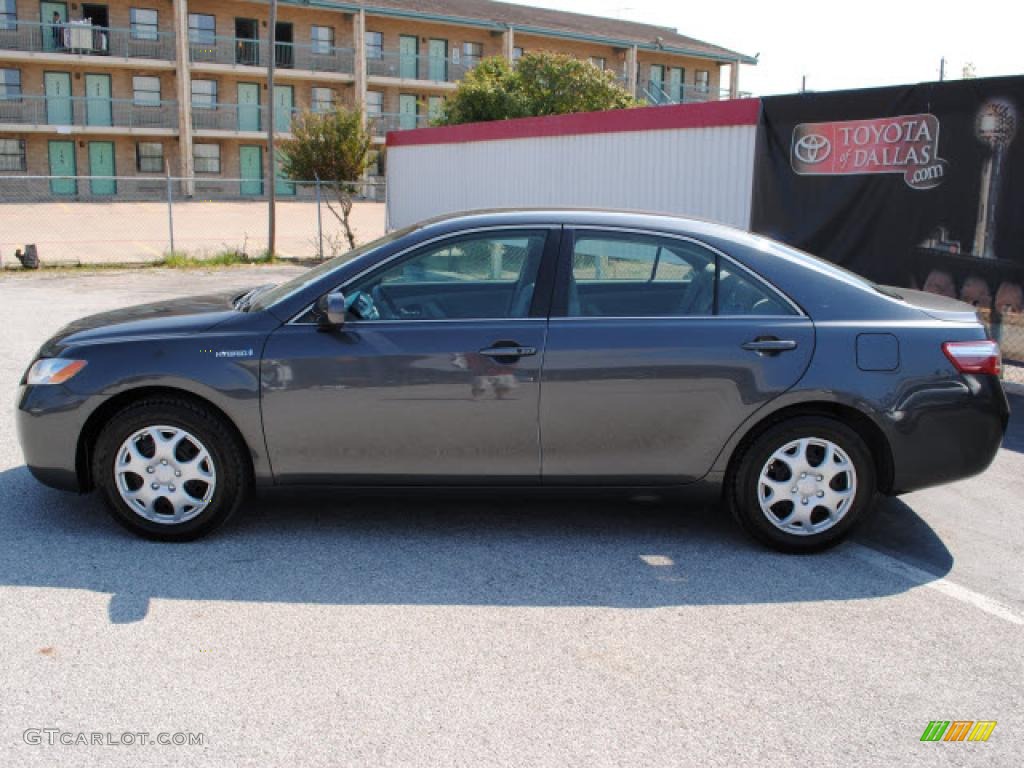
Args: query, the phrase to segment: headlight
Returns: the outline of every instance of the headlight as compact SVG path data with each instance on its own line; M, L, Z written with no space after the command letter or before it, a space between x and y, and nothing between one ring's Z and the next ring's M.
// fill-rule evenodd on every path
M44 358L35 362L29 370L26 376L26 383L31 386L42 385L61 384L69 380L86 366L86 361L60 358Z

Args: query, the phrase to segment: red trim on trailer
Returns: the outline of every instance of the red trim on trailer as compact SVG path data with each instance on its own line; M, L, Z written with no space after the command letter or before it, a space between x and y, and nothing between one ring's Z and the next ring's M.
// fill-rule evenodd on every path
M387 134L386 143L388 147L455 143L604 133L749 125L757 125L760 111L760 99L753 98L678 105L649 107L464 124L460 125L393 131Z

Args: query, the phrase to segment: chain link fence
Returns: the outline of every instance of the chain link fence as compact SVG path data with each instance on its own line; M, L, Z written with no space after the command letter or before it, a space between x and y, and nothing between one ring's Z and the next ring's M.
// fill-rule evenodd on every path
M270 183L276 183L276 256L308 260L328 258L350 249L336 214L339 208L328 183L211 177L111 176L0 176L0 266L17 265L16 253L32 245L43 266L155 262L174 255L211 259L226 256L254 260L265 256L268 249L269 212L267 201ZM359 182L350 221L360 244L379 237L385 232L384 181L376 178Z

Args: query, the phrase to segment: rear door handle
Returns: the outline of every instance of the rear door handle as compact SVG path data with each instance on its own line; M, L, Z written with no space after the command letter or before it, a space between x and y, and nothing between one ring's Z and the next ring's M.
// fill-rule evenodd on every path
M535 347L517 346L496 346L486 348L479 350L479 354L486 356L498 358L503 356L508 358L515 357L533 356L537 354L537 350Z
M762 354L774 354L785 351L796 349L798 345L795 340L789 340L773 338L759 338L742 344L742 348L749 351L753 351Z

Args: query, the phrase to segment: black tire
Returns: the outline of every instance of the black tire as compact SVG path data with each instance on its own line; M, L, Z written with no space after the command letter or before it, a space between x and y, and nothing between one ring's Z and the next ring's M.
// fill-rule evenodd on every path
M220 415L198 403L182 398L160 397L141 400L127 406L110 419L99 434L93 453L92 471L95 485L101 489L114 519L133 533L149 539L164 541L189 541L205 536L226 522L239 508L252 485L251 470L245 446L231 427ZM215 467L216 481L208 504L197 516L180 523L165 523L148 520L129 506L119 493L115 476L115 463L118 452L126 440L140 430L157 425L181 428L195 436L205 447Z
M869 513L875 505L877 484L875 466L868 448L857 432L839 421L823 416L797 416L774 424L750 442L738 457L728 490L729 504L737 521L755 539L777 550L789 553L806 553L824 550L841 542ZM761 472L775 452L792 442L803 438L816 438L830 441L848 457L856 474L856 488L852 502L848 504L838 522L819 532L800 534L785 531L769 520L768 513L762 511L759 499L759 480ZM787 508L783 503L780 508L784 513Z

